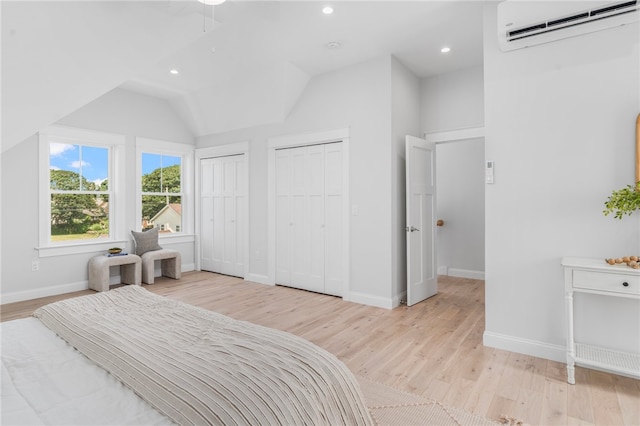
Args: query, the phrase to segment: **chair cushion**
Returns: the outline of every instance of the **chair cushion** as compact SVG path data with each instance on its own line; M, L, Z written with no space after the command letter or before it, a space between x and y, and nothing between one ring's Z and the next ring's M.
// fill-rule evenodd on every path
M133 237L135 242L135 253L139 256L145 253L150 251L161 250L162 248L158 243L158 228L152 228L142 232L131 231Z

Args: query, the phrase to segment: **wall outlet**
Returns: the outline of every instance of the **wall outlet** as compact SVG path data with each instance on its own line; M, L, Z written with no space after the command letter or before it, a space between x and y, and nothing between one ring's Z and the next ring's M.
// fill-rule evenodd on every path
M32 261L31 270L35 272L35 271L39 271L39 261Z

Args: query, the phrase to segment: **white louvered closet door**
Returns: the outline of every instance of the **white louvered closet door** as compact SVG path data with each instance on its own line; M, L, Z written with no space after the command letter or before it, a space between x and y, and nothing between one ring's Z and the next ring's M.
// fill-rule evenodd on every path
M341 143L328 144L284 149L276 151L276 283L313 291L337 295L342 295L342 157Z
M245 226L244 222L246 201L245 186L243 181L245 162L244 154L224 157L201 159L200 209L201 269L228 275L244 277L244 238Z

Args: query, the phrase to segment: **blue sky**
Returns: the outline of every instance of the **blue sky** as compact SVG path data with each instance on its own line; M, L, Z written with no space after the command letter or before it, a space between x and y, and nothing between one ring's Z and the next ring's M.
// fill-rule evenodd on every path
M89 181L99 183L108 177L108 149L106 148L55 143L50 143L50 168L57 170L65 170L80 173ZM165 167L173 165L180 164L180 157L158 155L145 153L143 156L143 174L147 174L160 167Z

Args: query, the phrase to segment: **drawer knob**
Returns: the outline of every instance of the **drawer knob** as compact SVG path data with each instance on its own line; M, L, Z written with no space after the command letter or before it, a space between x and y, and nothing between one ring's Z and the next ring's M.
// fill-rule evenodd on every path
M629 285L629 283L628 282L624 282L621 284L625 287L628 287Z

